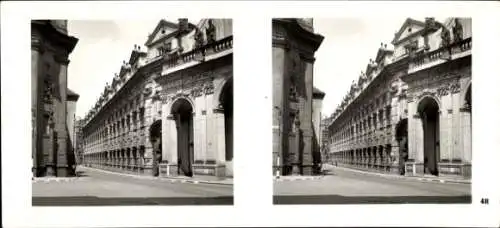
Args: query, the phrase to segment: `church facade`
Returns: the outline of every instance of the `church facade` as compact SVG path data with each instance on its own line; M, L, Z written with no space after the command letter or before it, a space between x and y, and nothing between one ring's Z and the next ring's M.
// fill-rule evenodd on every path
M284 19L273 19L272 24L273 82L273 174L284 175L298 174L307 175L319 173L321 156L319 147L321 110L321 101L325 94L313 87L313 76L314 54L319 47L323 40L322 36L314 33L312 19L298 19L286 18Z
M422 175L471 177L472 146L471 97L471 44L472 34L470 18L449 18L442 22L427 17L424 22L408 18L396 34L392 42L394 49L388 48L386 44L381 44L375 59L371 59L364 72L352 84L349 92L332 115L333 121L329 126L330 143L330 153L338 165L377 172L393 172L401 175L416 176Z
M233 84L232 21L228 19L202 19L195 26L186 19L179 19L177 23L161 20L145 43L146 50L136 45L128 61L124 61L123 65L110 84L106 85L101 95L95 105L85 118L85 125L83 129L84 141L84 165L116 171L155 176L183 176L206 175L221 177L232 176L233 139L232 121L233 117Z
M67 129L73 126L71 121L74 112L72 108L78 99L78 94L74 93L67 88L68 78L67 74L69 62L68 58L78 42L77 38L68 35L66 20L31 20L31 77L32 143L33 177L51 176L65 177L74 175L75 156L72 144L71 131Z

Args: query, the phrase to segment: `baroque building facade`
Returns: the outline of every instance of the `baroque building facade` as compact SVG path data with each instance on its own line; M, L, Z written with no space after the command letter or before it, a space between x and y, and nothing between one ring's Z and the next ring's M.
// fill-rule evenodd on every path
M322 36L314 33L312 19L296 19L286 18L272 20L273 67L273 171L274 175L278 170L281 175L301 174L306 175L318 173L320 169L320 153L318 143L319 123L320 119L316 118L316 126L313 122L314 116L320 115L320 110L312 110L316 107L322 108L319 102L315 106L313 100L322 100L324 93L315 90L313 86L313 76L314 54L319 47L323 40Z
M89 166L123 172L159 176L177 176L210 175L220 177L232 176L233 139L232 121L233 117L233 86L232 21L228 19L202 19L195 25L184 19L179 19L177 23L161 20L145 42L146 50L136 45L128 61L124 61L119 73L115 75L111 84L107 84L97 102L85 118L83 129L84 141L84 163Z
M49 176L65 177L74 175L74 165L75 160L71 142L70 131L68 131L68 107L77 101L78 95L72 92L67 88L68 80L67 74L69 61L68 57L75 47L79 39L68 35L66 20L31 20L31 72L32 142L32 156L33 164L32 171L34 177Z
M386 44L381 44L375 59L370 61L365 70L352 85L348 93L332 115L333 121L329 126L330 142L330 152L339 165L379 172L393 172L402 175L429 175L442 176L447 175L470 178L472 153L471 140L471 55L471 44L472 34L470 18L447 18L443 23L427 17L424 22L408 18L396 34L392 42L394 49L389 49Z

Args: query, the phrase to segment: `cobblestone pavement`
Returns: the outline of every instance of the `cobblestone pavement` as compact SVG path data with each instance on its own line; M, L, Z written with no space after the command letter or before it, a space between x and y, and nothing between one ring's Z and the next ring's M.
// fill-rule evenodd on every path
M357 172L338 168L332 168L330 174L317 179L311 180L274 182L274 204L347 204L370 203L471 203L471 184L455 183L426 182L404 179L399 179L389 178L373 175L367 175Z
M76 178L67 178L63 181L62 179L58 181L51 179L38 179L32 182L33 206L82 205L185 205L200 204L204 205L215 204L233 204L233 187L230 185L215 185L213 184L172 182L168 180L152 179L144 179L111 173L101 172L89 169L79 169L84 171Z

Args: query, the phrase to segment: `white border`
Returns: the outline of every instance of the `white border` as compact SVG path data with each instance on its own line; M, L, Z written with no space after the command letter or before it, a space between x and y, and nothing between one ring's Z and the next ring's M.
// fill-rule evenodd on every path
M79 226L221 226L229 225L280 226L339 226L366 225L399 226L403 225L422 226L498 226L500 222L499 154L500 138L497 130L500 125L499 114L499 41L499 5L495 2L282 2L116 2L1 2L2 106L2 185L3 225L7 227L18 226L33 226L56 227ZM167 17L228 17L234 19L235 134L235 206L115 207L31 207L30 115L30 19L125 19L160 18ZM307 206L272 206L271 153L271 17L402 17L422 18L429 15L438 16L463 16L472 17L473 23L473 156L473 205L329 205ZM480 205L479 200L483 197L490 198L490 205Z

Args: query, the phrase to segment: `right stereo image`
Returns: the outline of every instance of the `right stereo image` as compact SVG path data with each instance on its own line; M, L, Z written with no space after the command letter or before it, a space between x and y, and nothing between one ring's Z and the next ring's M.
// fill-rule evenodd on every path
M276 18L272 20L273 114L273 178L274 204L376 204L471 203L472 125L472 72L471 68L472 48L472 19L448 17L404 18Z

